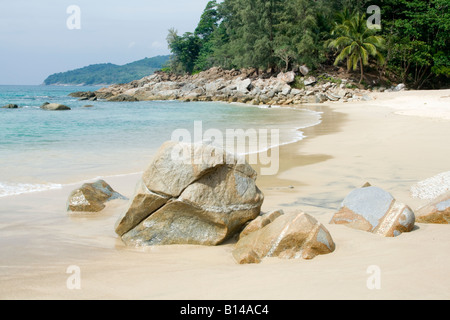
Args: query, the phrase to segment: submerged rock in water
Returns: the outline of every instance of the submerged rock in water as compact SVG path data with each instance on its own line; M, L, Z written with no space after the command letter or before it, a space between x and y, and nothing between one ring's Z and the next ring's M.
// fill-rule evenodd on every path
M19 106L15 104L8 104L6 105L1 107L1 108L8 109L15 109L19 108Z
M277 257L287 259L303 258L304 259L312 259L318 255L332 253L335 249L335 244L328 230L313 217L303 212L296 212L288 214L281 215L264 227L241 238L237 243L233 252L233 256L238 263L242 264L255 263L259 263L266 257Z
M135 97L130 95L124 94L120 94L120 95L108 98L107 100L113 102L135 102L139 100Z
M387 237L394 237L399 235L404 232L410 232L414 228L415 222L415 216L413 211L407 206L395 200L391 194L380 188L371 186L367 184L362 188L356 189L349 194L344 200L340 209L333 217L330 224L342 224L352 228L361 230Z
M445 224L450 224L450 191L434 200L425 206L417 210L417 222L422 223Z
M116 224L116 232L127 245L142 246L180 244L217 245L223 242L235 234L249 221L253 220L259 215L264 196L255 184L256 172L246 163L244 158L238 157L210 145L167 142L160 148L144 174L128 209Z
M105 208L105 203L111 200L116 199L126 199L125 197L115 191L103 180L100 180L93 183L89 183L83 184L81 188L74 190L70 195L67 204L67 210L70 212L99 212Z
M91 91L81 92L83 91L79 91L77 92L73 92L69 94L69 96L79 98L83 98L87 99L91 98L96 97L96 93Z
M52 111L60 111L71 110L71 108L65 105L54 103L44 103L41 107L41 109Z

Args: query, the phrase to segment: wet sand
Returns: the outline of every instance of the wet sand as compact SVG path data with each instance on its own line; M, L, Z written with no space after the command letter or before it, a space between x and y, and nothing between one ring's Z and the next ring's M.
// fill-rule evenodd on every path
M260 176L256 182L265 195L263 210L282 209L286 211L301 210L314 216L328 228L336 244L336 252L309 261L268 258L258 265L237 265L232 257L233 241L217 247L171 246L142 249L126 248L114 232L114 225L127 203L115 199L101 214L94 216L68 216L65 208L67 197L76 186L0 199L0 299L284 299L450 299L450 232L448 225L432 225L418 224L413 232L394 238L386 238L328 223L345 196L355 188L369 182L390 192L399 200L416 209L427 202L410 196L410 188L417 182L449 170L450 148L446 140L450 133L450 123L444 118L450 107L445 97L450 95L449 90L434 92L402 92L395 95L377 94L374 101L330 104L326 106L301 106L308 109L323 112L322 124L305 130L306 140L280 147L280 170L277 176ZM108 178L107 182L117 191L128 197L132 196L139 175ZM69 290L67 268L74 265L81 269L81 290ZM366 284L370 276L367 271L370 266L377 266L381 273L381 289L370 290ZM426 105L439 104L439 112L430 113ZM409 102L416 104L414 115L407 115Z

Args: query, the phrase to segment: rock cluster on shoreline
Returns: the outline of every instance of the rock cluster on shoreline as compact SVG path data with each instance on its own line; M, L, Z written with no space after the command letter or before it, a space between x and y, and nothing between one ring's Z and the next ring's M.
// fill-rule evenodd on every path
M175 100L188 101L216 101L245 103L255 105L293 105L307 103L322 103L328 101L350 101L371 100L370 91L359 88L349 80L323 77L319 78L306 75L297 75L292 71L275 75L260 73L257 69L239 70L225 70L215 67L198 74L181 76L159 72L147 77L125 84L119 84L100 89L94 92L76 92L70 95L81 100L93 100L100 99L119 102L129 101Z
M232 238L238 239L231 253L238 264L260 263L265 257L278 257L284 259L312 259L319 255L326 255L335 251L336 246L330 233L325 226L306 213L299 211L284 213L283 209L265 213L261 212L264 196L256 184L256 173L246 161L244 157L231 154L210 144L198 143L193 144L169 141L162 145L137 184L134 194L115 226L115 232L126 245L136 247L162 245L201 245L212 246L219 245ZM363 187L353 190L346 198L329 223L342 225L386 237L395 237L414 230L416 222L450 224L450 192L443 195L415 213L410 207L397 201L391 194L384 190L366 183ZM68 212L99 212L105 208L105 202L118 198L125 199L102 180L92 184L86 184L72 192L68 201Z

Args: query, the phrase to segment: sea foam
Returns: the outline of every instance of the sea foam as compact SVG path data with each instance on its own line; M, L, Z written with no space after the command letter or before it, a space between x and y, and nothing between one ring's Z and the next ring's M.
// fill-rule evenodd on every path
M39 184L17 183L8 183L0 182L0 197L3 197L23 194L28 193L38 192L56 189L61 189L63 185L59 184L55 184L51 183L45 184Z

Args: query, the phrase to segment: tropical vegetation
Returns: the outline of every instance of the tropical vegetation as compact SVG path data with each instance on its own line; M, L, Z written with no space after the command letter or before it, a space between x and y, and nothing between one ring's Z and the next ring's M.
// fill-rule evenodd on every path
M208 3L195 30L180 35L175 29L170 29L167 38L169 48L173 55L165 70L177 73L195 73L216 66L226 69L256 68L267 71L285 71L305 65L313 71L332 66L345 67L359 77L360 82L364 82L367 73L375 74L380 82L405 82L414 88L448 86L450 74L449 42L450 26L449 0L241 0L224 0L220 2L213 0ZM372 12L368 10L369 6L376 6L380 9L381 25L377 28L370 28Z

